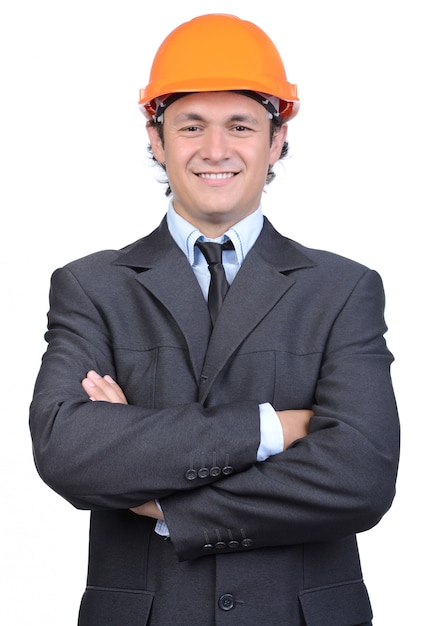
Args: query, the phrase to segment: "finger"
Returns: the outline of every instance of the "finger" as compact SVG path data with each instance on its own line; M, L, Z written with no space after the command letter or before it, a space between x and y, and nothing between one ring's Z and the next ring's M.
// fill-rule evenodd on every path
M109 374L105 375L103 380L110 385L109 391L112 392L113 396L116 399L112 401L127 404L127 400L124 393L121 388Z
M127 404L127 400L123 392L119 386L109 374L103 377L93 370L90 370L85 378L82 382L82 385L87 394L92 401L107 401L113 403L118 403Z
M82 381L81 384L84 390L88 395L90 400L94 401L98 400L105 401L108 399L105 393L100 384L100 377L95 373L97 372L89 371L87 375Z

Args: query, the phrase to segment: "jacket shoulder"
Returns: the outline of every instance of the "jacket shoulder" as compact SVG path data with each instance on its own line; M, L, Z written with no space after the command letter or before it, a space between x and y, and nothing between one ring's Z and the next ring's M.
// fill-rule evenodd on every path
M306 247L298 242L291 240L289 240L292 244L319 267L335 268L339 270L348 271L362 274L371 270L368 266L358 261L334 252L327 250Z
M304 267L311 268L324 273L338 272L342 274L361 276L371 270L366 265L354 260L331 251L308 247L297 241L278 232L265 217L263 233L259 239L258 253L269 261L277 263L287 270L294 268L299 269Z

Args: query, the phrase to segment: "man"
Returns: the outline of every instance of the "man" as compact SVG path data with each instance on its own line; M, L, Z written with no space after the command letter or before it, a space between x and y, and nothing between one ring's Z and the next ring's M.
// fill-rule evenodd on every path
M298 113L296 87L287 81L280 56L270 39L254 25L231 15L201 15L174 30L164 41L153 62L149 84L141 95L153 157L165 169L171 198L166 218L153 233L119 251L98 252L56 271L52 278L47 345L31 408L31 427L37 468L46 483L78 508L91 510L90 552L87 588L80 607L79 626L264 626L339 626L371 624L372 613L358 558L355 534L375 525L392 504L398 462L399 426L389 370L393 358L385 345L384 298L379 275L366 267L330 253L308 249L280 235L260 213L264 185L273 178L272 165L287 151L287 122ZM221 257L211 258L219 244L225 244Z

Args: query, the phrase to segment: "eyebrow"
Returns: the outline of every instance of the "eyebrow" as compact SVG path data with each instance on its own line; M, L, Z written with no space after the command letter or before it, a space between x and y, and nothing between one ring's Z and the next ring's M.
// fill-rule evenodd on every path
M243 124L247 124L252 125L259 126L259 121L253 116L249 114L236 113L230 116L226 119L226 123L239 122ZM173 121L174 123L197 122L207 122L206 118L198 113L190 112L188 113L180 113L175 117Z

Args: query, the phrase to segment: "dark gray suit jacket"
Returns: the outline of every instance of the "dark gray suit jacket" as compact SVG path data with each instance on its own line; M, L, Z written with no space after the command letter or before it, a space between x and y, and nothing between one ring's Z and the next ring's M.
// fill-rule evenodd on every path
M37 379L30 420L37 469L46 483L79 509L92 509L88 586L81 605L80 626L141 626L280 625L337 626L370 623L371 611L360 568L355 535L375 525L392 504L398 462L399 426L389 370L393 358L385 345L384 298L380 276L364 266L331 253L308 249L278 234L266 219L262 232L235 279L212 334L206 303L187 259L173 241L164 222L152 234L120 251L105 251L80 259L55 272L52 279L47 350ZM270 402L276 410L313 408L309 435L285 451L261 463L255 460L259 441L259 403ZM89 402L79 383L90 368L113 376L123 388L130 405ZM153 522L127 510L153 498L159 498L172 536L167 542L152 533Z

